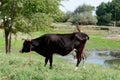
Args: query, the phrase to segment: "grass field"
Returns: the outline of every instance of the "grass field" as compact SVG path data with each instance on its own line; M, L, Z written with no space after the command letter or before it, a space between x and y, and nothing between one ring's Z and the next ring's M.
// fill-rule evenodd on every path
M25 65L26 61L28 61L28 54L11 53L13 54L10 55L0 54L0 80L119 80L120 78L120 67L116 69L112 68L106 68L101 66L89 64L85 64L86 66L86 68L84 70L80 64L79 68L77 72L74 72L75 64L72 64L68 62L58 58L54 55L54 59L53 68L52 70L49 69L49 65L48 64L45 68L43 65L44 65L44 58L40 56L37 55L39 54L32 53L32 58L29 64Z
M88 42L86 46L86 49L91 50L108 50L113 51L111 50L115 51L113 50L118 50L119 52L120 48L120 40L107 39L101 36L90 36L90 40Z
M29 53L24 54L20 54L19 51L20 47L21 48L23 40L22 42L21 38L31 37L28 35L26 34L18 34L17 38L16 36L16 41L14 38L12 41L12 52L10 55L6 55L4 49L4 41L3 32L0 32L0 80L119 80L120 78L120 65L113 65L116 67L111 68L107 68L102 66L90 64L85 64L86 68L84 70L82 67L82 62L77 72L74 72L75 64L73 64L67 61L61 59L54 55L53 65L53 69L51 71L49 68L49 63L45 68L44 65L44 57L40 56L37 54L33 52L30 53L32 53L32 57L29 63L26 66L25 64L28 60L29 56ZM120 50L120 40L106 38L107 35L108 37L108 32L99 30L89 29L85 27L81 27L82 31L87 33L90 35L90 39L87 43L86 46L86 50ZM32 32L31 36L33 38L37 37L45 33L61 33L59 34L66 33L70 33L76 31L76 30L74 27L70 28L68 27L72 25L64 24L57 24L57 26L56 28L56 24L54 24L55 28L51 31L45 32Z

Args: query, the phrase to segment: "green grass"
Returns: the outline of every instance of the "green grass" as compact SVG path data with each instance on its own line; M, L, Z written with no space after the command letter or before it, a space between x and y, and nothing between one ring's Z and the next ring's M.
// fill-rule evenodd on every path
M40 56L39 55L34 53L32 54L32 58L28 65L25 66L26 61L28 61L28 54L24 54L14 53L10 55L6 55L2 53L0 53L0 64L3 66L0 66L0 80L119 80L120 78L120 68L118 69L107 68L100 66L90 64L86 64L86 68L84 69L83 70L81 64L77 72L74 72L75 64L72 64L68 62L58 58L55 55L54 58L53 68L51 71L49 68L49 63L46 67L42 66L44 65L44 58Z
M116 40L108 39L104 37L100 36L90 36L90 40L88 40L86 47L86 49L91 50L111 50L109 51L116 50L120 50L120 40Z

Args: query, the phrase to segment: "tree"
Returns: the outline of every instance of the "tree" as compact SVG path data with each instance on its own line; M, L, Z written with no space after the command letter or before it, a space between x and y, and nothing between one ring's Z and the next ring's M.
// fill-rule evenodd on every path
M116 23L114 24L115 26L119 24L116 22L120 21L120 13L119 15L120 11L120 0L112 0L110 8L111 8L112 17L112 21L113 21Z
M108 9L109 5L108 7L108 4L107 4L103 2L103 3L100 4L97 8L96 13L98 21L98 23L96 24L101 25L108 25L106 24L110 23L111 19L111 15L112 15Z
M62 22L68 22L66 21L70 22L69 21L72 16L72 12L68 11L67 12L63 14L63 15L59 21Z
M98 24L101 25L108 25L110 23L114 23L114 25L119 25L120 17L120 13L119 15L120 11L120 0L112 0L112 2L105 3L101 3L97 8L96 12L98 20Z
M10 53L11 45L11 34L13 33L15 34L20 31L21 32L29 33L30 31L37 30L45 29L49 27L53 20L56 20L56 18L59 14L59 18L61 15L60 16L61 12L62 11L60 11L58 6L61 4L59 4L61 0L0 0L0 18L1 20L0 25L1 23L0 28L2 28L4 31L5 35L5 39L6 53Z
M6 48L4 49L6 49L6 53L10 52L11 42L11 37L13 25L13 21L17 13L16 8L19 8L19 6L17 5L15 0L8 0L10 1L6 0L2 0L0 1L1 3L0 9L1 13L1 17L2 19L1 20L3 23L1 27L2 28L4 29L5 37L5 44Z
M79 13L73 16L71 21L72 21L73 24L77 24L75 23L82 25L95 25L97 22L96 16L95 18L90 12L82 12L84 13Z
M79 6L75 9L74 14L86 12L88 12L92 13L92 12L94 9L94 7L89 5L84 4L81 6Z
M97 23L97 21L96 17L92 15L92 12L94 9L95 8L89 5L85 5L85 4L81 6L78 7L78 9L77 7L73 13L73 15L72 20L71 20L73 24L77 24L75 23L79 24L86 25L90 24L89 25L93 24L93 25Z

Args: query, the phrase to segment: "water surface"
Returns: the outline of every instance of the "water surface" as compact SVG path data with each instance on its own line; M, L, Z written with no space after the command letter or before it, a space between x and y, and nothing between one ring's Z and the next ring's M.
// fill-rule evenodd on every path
M91 52L87 52L87 56L86 63L94 64L101 65L107 67L112 67L112 64L120 64L120 52L118 51L89 51ZM72 55L67 55L69 56L66 56L62 57L64 56L59 56L59 57L68 61L72 63L75 63L76 65L76 60L75 58L74 60Z

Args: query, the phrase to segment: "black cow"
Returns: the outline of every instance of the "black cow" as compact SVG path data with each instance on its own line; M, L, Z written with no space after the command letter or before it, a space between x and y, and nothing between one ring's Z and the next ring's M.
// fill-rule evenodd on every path
M45 67L48 61L50 62L50 68L52 68L53 56L54 53L64 56L68 54L73 50L76 49L75 52L76 50L76 54L77 62L76 66L77 68L82 58L82 52L86 42L89 38L89 36L87 34L79 32L73 32L75 33L67 34L46 34L39 37L35 39L30 40L26 40L24 41L22 49L19 51L22 53L27 52L34 51L45 57Z

